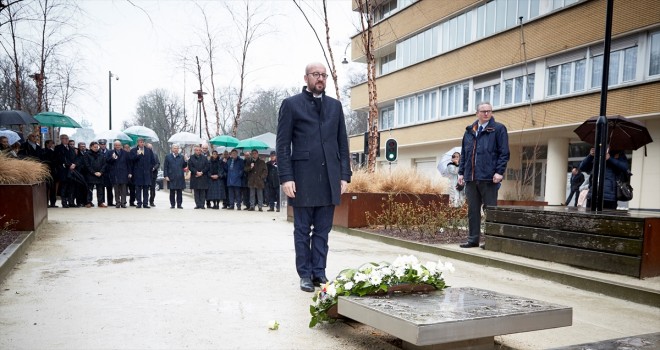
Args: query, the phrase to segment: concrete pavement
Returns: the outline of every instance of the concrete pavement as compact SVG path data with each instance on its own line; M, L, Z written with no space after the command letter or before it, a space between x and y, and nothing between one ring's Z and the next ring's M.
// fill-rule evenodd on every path
M166 193L162 191L157 194L155 209L126 208L50 209L48 223L42 228L23 259L0 285L0 349L25 349L45 348L52 349L213 349L221 348L236 349L396 349L400 343L391 337L368 327L353 323L339 323L308 328L311 294L300 291L294 265L292 224L286 221L285 213L276 213L216 210L193 210L192 198L184 197L184 210L170 209ZM660 331L660 308L630 302L501 269L454 259L444 259L454 263L457 272L445 276L449 285L478 287L574 307L573 326L563 328L496 337L496 341L507 347L523 349L551 348ZM347 267L356 267L368 261L393 261L397 255L414 254L422 261L437 260L440 256L340 233L332 232L327 276L332 276ZM266 324L273 319L281 324L279 331L269 331Z

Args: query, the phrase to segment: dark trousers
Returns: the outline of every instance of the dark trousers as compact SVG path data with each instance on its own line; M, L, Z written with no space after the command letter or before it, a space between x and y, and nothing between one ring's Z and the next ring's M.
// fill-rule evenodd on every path
M228 187L226 181L227 180L223 180L223 184L225 191L224 190L225 196L223 199L223 207L229 207L230 205L233 206L233 203L230 204L230 202L228 194Z
M568 197L565 202L565 203L567 206L571 203L570 202L574 195L575 195L574 206L577 206L577 204L579 196L580 191L579 188L575 190L571 190L571 191Z
M280 207L280 202L279 198L280 190L279 186L277 187L267 187L268 196L268 202L270 209L274 209L275 208L279 209Z
M229 202L228 206L231 208L235 205L237 209L240 209L241 205L241 187L235 186L228 186Z
M263 194L264 190L263 189L250 187L249 189L250 201L250 208L255 208L255 204L260 210L263 206Z
M149 190L150 186L135 186L136 198L138 208L139 207L143 205L148 207L149 199Z
M482 205L487 206L497 206L498 185L490 181L468 181L465 186L466 198L468 205L468 225L469 231L467 244L479 245L481 226L481 211Z
M616 210L618 206L618 202L616 201L610 201L604 200L603 203L603 209L607 209ZM588 197L586 207L587 209L591 208L591 199L589 198Z
M194 198L196 206L196 208L204 208L206 199L206 189L193 189L194 194Z
M94 188L96 188L97 200L97 205L100 205L101 203L105 203L105 195L104 186L101 184L88 184L87 189L87 202L85 203L92 203L93 199L93 192Z
M113 186L111 185L107 185L107 181L103 186L106 192L107 204L109 205L113 205L114 203Z
M117 207L122 206L126 206L127 202L126 203L127 189L127 184L114 184L114 189L116 196L115 200L117 200L115 204Z
M328 250L328 238L332 225L335 206L331 205L329 206L315 207L293 207L294 213L294 243L296 255L296 267L299 277L304 278L315 278L326 277L325 272Z
M249 187L241 187L242 201L243 205L247 207L250 207L249 200L250 198L249 193Z
M129 200L130 204L134 204L135 203L136 195L136 187L134 184L130 183L127 185L129 196Z
M178 206L176 207L181 207L182 205L182 189L170 189L170 198L169 196L171 207Z
M54 206L56 205L57 195L57 183L52 179L51 179L47 181L47 199L50 206Z
M156 183L156 179L155 175L152 179L151 187L150 188L150 199L149 203L152 204L154 203L156 191L155 189Z
M68 181L61 181L60 184L60 193L62 205L65 206L71 205L71 206L75 205L74 203L75 185L72 181L66 180Z

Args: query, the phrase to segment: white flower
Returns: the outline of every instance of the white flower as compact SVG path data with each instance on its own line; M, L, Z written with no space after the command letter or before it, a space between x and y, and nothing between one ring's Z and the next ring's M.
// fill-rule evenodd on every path
M354 284L352 281L347 282L344 286L345 290L349 291L353 288Z
M383 276L387 276L392 275L393 272L392 269L388 266L384 267L380 270L380 271Z
M410 256L399 256L392 264L392 266L397 267L404 266L408 266L419 263L418 259L414 256L412 255L408 255Z
M430 275L435 275L436 273L437 268L438 264L434 262L429 261L425 266L427 269Z
M333 282L329 284L327 284L324 289L328 295L334 298L336 295L336 288Z
M424 270L421 264L417 263L416 263L412 265L412 269L416 271L417 276L419 276L423 275Z
M398 278L399 278L403 277L406 273L406 267L404 266L396 268L394 275Z
M276 320L272 320L268 322L268 328L271 330L278 330L279 326L279 324Z
M448 271L453 273L456 270L451 262L442 263L440 260L438 263L437 270L440 271Z
M361 282L366 281L368 278L369 277L365 274L358 272L357 271L353 277L353 280L358 283Z
M422 282L424 282L428 281L429 277L428 275L424 275L421 279Z
M369 283L373 285L380 285L380 284L382 281L382 279L380 275L376 274L369 276Z

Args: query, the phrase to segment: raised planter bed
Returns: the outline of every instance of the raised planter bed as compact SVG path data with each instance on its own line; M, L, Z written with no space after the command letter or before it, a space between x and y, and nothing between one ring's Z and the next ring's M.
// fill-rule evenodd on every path
M32 184L10 185L0 184L0 216L0 225L4 226L6 222L14 221L10 228L11 230L20 231L34 231L43 223L47 221L48 211L47 209L46 182Z
M367 217L366 212L376 215L387 209L388 201L388 193L344 193L341 197L341 204L335 208L333 221L333 225L343 227L351 228L364 227L368 226ZM419 205L427 205L433 202L445 204L449 204L449 196L445 194L440 195L436 194L393 194L393 202L398 203L415 203ZM289 220L293 220L293 208L289 206L287 209L287 216ZM385 204L385 209L382 204Z

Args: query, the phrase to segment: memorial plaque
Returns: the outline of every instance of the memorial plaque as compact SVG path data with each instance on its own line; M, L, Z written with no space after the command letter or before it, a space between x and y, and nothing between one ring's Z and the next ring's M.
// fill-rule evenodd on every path
M476 288L448 288L444 290L425 294L396 294L389 296L339 297L338 306L339 314L379 329L397 337L414 346L421 346L437 344L454 344L448 348L458 348L457 342L472 343L478 346L466 346L466 348L492 348L493 336L567 326L572 325L572 308L528 298L504 294Z

